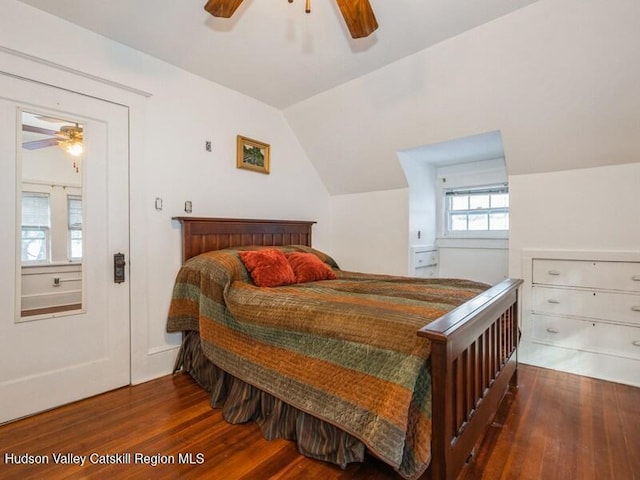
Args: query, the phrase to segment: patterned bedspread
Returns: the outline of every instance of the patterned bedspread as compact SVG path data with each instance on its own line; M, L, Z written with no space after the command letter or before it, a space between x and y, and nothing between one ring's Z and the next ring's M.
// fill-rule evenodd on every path
M337 426L361 440L369 450L394 468L405 478L415 478L424 472L430 462L431 400L429 360L430 342L416 335L419 328L487 289L487 285L463 280L421 279L340 271L330 257L316 250L297 246L280 248L286 251L312 252L336 269L337 279L297 284L273 288L259 288L253 284L235 248L210 252L191 259L179 270L174 289L167 327L168 331L196 330L200 332L203 352L214 363L227 372L277 397L299 409Z

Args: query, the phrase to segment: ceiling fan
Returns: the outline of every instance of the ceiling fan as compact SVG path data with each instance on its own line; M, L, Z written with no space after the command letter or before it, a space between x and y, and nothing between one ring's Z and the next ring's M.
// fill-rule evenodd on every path
M47 138L23 142L22 147L28 150L34 150L58 145L66 149L67 151L77 145L82 145L83 139L83 128L77 124L73 125L64 125L58 130L54 130L27 124L22 124L22 131L50 136Z
M351 35L354 39L368 36L378 28L378 25L373 10L368 0L336 0ZM208 0L204 8L207 12L216 17L228 18L232 16L243 0ZM306 0L306 12L310 13L310 0ZM294 0L288 0L290 4Z

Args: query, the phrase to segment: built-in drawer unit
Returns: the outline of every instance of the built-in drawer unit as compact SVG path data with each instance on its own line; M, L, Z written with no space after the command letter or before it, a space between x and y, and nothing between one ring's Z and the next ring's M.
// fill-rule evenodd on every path
M528 330L532 342L539 345L548 345L583 352L607 355L607 366L616 358L640 360L640 261L625 261L611 260L612 255L589 259L581 252L576 252L576 258L531 258L530 283L527 318L530 323ZM626 370L633 383L637 383L639 374L634 375L627 365ZM568 366L574 356L569 354L566 361ZM541 355L539 363L545 365L545 359ZM575 356L576 363L583 357Z
M416 251L414 255L414 264L416 268L429 266L438 264L438 250L427 250L425 251Z
M418 277L422 277L427 278L432 277L436 277L438 272L439 255L437 249L433 247L413 247L411 251L412 275Z

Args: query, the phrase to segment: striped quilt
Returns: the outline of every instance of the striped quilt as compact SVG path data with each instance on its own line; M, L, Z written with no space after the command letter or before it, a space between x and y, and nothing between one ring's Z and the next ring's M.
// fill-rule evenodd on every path
M431 402L429 353L431 343L415 334L418 329L485 290L487 285L463 280L421 279L341 271L329 256L308 247L280 247L285 251L302 251L316 254L336 271L337 279L266 288L255 287L238 254L238 248L206 253L188 260L178 273L169 312L168 331L199 330L204 354L223 370L277 397L299 409L339 427L362 441L371 452L393 467L405 478L416 478L424 472L430 462Z

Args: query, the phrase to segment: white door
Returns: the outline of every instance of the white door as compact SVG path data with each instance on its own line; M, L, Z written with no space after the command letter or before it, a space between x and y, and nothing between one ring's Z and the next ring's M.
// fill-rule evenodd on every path
M122 253L128 262L129 225L128 182L128 111L126 107L31 81L0 74L0 216L2 223L0 234L0 423L5 422L129 384L130 366L129 281L114 284L114 253ZM36 191L49 189L56 195L81 199L81 234L73 239L75 252L63 261L51 259L51 252L29 256L26 268L22 210L23 188ZM76 122L82 131L85 152L77 164L80 187L70 186L56 178L59 173L52 171L52 182L28 179L45 173L46 167L27 167L21 159L25 151L22 119L27 114L55 124L54 119ZM72 307L35 309L27 317L23 311L27 302L55 296L68 287L77 297ZM53 236L62 242L71 237L71 221L64 220L63 232L44 227L44 232L52 237L40 243L52 251L56 248L64 255L72 250L53 246ZM45 292L25 294L26 272L42 279ZM49 132L49 148L58 151L54 135ZM71 159L65 168L74 169ZM52 216L57 208L50 206ZM128 267L123 270L128 278Z

